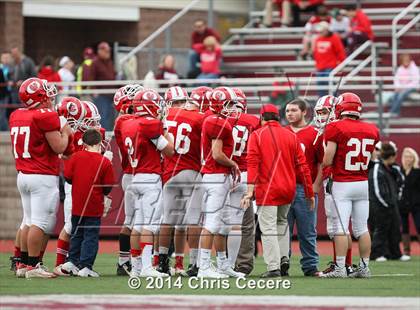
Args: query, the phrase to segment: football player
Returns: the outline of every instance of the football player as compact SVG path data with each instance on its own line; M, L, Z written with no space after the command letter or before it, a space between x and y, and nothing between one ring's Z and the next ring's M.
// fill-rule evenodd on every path
M297 181L295 197L290 207L288 215L288 220L290 232L292 238L294 226L296 222L300 250L302 254L301 265L302 270L305 276L318 276L319 255L316 248L316 242L317 234L316 227L317 221L316 217L317 213L317 194L322 185L322 169L320 169L323 157L324 150L322 142L322 139L318 139L314 145L318 132L313 126L308 124L305 119L308 105L306 101L302 99L294 99L286 105L286 118L289 124L286 128L295 133L302 149L304 151L307 163L310 170L315 196L315 209L311 210L308 202L305 198L303 179L298 176ZM281 275L288 275L289 264L289 257L281 257Z
M172 107L176 108L180 108L182 107L188 102L189 98L188 94L185 88L183 88L179 86L173 86L168 89L165 93L164 97L166 104L168 108Z
M232 229L229 233L227 241L228 255L229 262L231 267L236 268L235 264L240 250L242 237L241 227L245 211L240 205L241 199L247 190L247 146L248 140L252 132L260 127L260 119L247 113L247 103L245 94L241 89L233 88L236 96L236 100L235 104L237 112L231 114L228 119L232 127L232 133L234 144L233 149L232 158L238 165L241 172L241 183L230 191L228 205ZM247 249L250 253L254 253L254 249ZM254 226L244 229L254 230ZM254 223L254 215L252 212L252 223ZM238 266L241 271L243 266ZM253 211L251 207L249 211Z
M158 271L152 267L153 238L159 227L162 208L161 155L170 156L174 154L172 138L164 131L162 120L166 116L165 107L162 97L154 90L147 89L137 93L132 101L133 111L136 117L125 121L121 129L121 135L125 145L125 151L134 174L132 182L125 191L136 196L135 209L135 220L131 234L131 258L132 268L131 275L145 277L151 276L164 277L169 275Z
M189 102L197 106L200 112L205 114L205 116L211 115L214 113L209 109L210 103L210 97L212 92L212 88L205 86L201 86L192 90L191 93Z
M235 111L236 96L233 90L227 87L220 87L213 90L210 99L210 109L214 114L207 117L203 123L201 145L203 152L204 164L202 168L204 193L204 222L200 240L200 259L198 277L209 278L243 277L244 275L233 270L226 256L226 238L231 228L229 224L229 214L226 205L226 200L233 183L240 182L240 170L237 163L231 159L233 148L232 128L227 117ZM217 254L217 270L215 270L211 263L211 250L214 243ZM233 174L234 178L232 181L231 174Z
M314 108L314 123L318 130L318 135L314 143L317 143L318 139L323 140L323 133L327 124L335 120L334 106L337 98L331 95L327 95L318 99L318 100ZM334 237L333 228L333 224L334 220L333 217L336 213L333 210L334 206L331 195L327 189L328 185L328 181L331 176L331 166L327 167L323 167L322 175L324 192L324 206L326 217L326 226L328 235L332 241ZM352 264L352 241L349 235L349 244L346 256L346 265L347 273L351 272ZM334 241L332 242L333 248L333 262L322 273L327 273L331 271L332 268L335 268L336 257Z
M360 98L355 93L343 93L337 100L335 108L335 116L339 121L329 123L326 127L324 137L326 148L323 162L324 166L332 166L332 179L331 194L334 205L333 212L335 212L333 225L336 254L336 266L330 271L320 276L331 278L342 278L347 277L345 265L345 259L348 248L349 228L350 216L352 221L352 229L354 237L358 239L360 256L360 262L358 267L348 276L365 278L370 277L369 260L371 245L371 240L367 225L369 213L368 186L368 165L375 145L379 139L379 134L376 126L360 120L362 105Z
M163 184L164 182L163 193L164 200L163 209L163 218L159 238L159 272L170 273L168 254L172 229L175 225L174 239L175 243L175 275L188 276L196 275L198 271L196 267L197 245L193 245L195 251L190 260L191 265L188 275L184 270L183 263L184 251L186 240L186 233L188 225L195 227L199 224L201 212L202 191L200 170L201 166L201 151L200 146L202 126L205 114L198 112L199 106L193 103L188 105L183 104L181 108L174 107L187 98L185 89L181 92L183 95L180 100L174 101L174 88L169 89L165 96L167 101L169 97L172 101L166 121L168 132L173 138L175 149L175 155L169 158L165 157L164 161Z
M133 114L132 101L137 92L144 90L142 86L137 84L129 84L118 89L114 96L114 106L119 115L115 121L114 132L115 140L120 152L121 160L121 165L123 173L121 184L124 195L124 205L125 217L123 226L119 234L119 255L116 274L122 276L127 275L131 272L130 251L130 237L133 224L134 214L135 197L126 191L127 187L131 184L133 175L133 169L130 164L126 150L126 145L125 145L121 135L121 129L125 121L135 118Z
M22 83L19 89L19 98L26 107L15 110L11 115L9 122L13 152L18 173L17 180L17 185L21 196L24 216L21 228L21 261L15 274L19 277L30 277L52 278L54 274L49 272L40 264L39 260L42 244L46 236L54 230L57 208L59 201L58 176L59 172L59 157L66 149L72 132L70 128L65 122L61 122L57 113L52 107L54 99L57 94L56 88L45 80L37 78L29 78Z

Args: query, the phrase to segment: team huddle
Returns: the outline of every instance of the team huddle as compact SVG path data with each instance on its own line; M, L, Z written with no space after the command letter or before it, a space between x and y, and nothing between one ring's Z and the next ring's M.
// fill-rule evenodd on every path
M260 118L248 113L246 96L241 89L226 87L196 87L189 95L184 88L178 86L170 87L163 97L156 91L133 83L120 88L114 95L114 106L119 115L115 121L114 134L123 173L121 184L124 194L125 219L119 235L120 250L116 274L143 277L193 276L209 278L246 277L250 272L240 266L238 257L253 257L254 248L244 245L241 234L247 216L255 217L248 200L253 199L247 193L248 141L268 124L279 120L262 121L265 112L279 114L275 107L270 110L262 108ZM67 96L54 106L55 87L40 79L32 78L21 84L19 95L24 107L13 112L10 119L12 145L18 173L18 188L21 195L24 214L16 239L14 261L17 277L51 277L76 275L84 277L99 277L93 268L97 252L100 220L109 210L111 202L110 192L115 183L111 162L114 157L104 131L100 126L100 117L95 104ZM345 93L338 97L326 96L319 99L315 107L313 131L315 135L308 144L299 142L308 164L304 163L304 169L312 178L305 190L313 200L312 182L318 179L324 182L328 234L334 239L335 264L318 276L323 277L369 277L370 238L367 226L369 208L368 201L367 166L379 137L376 127L358 120L363 106L358 95ZM59 200L58 178L61 160L64 162L65 194L64 208L65 222L57 243L57 256L55 270L51 273L42 263L43 252L56 223L56 213ZM359 240L360 264L353 271L346 267L348 250L350 217L352 221L353 235ZM315 172L311 169L312 156L321 156L324 164ZM189 267L184 269L184 254L187 244L189 249ZM176 264L170 265L170 250L173 241ZM281 275L287 275L288 263L282 260ZM212 248L216 249L216 264L211 263ZM311 145L321 145L318 153L309 150ZM258 175L253 180L257 186L266 181L258 179Z

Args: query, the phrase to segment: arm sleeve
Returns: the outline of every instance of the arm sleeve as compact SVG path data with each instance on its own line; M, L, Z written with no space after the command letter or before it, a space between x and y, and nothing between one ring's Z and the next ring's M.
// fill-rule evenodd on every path
M104 195L108 195L112 190L113 185L115 184L115 180L113 168L111 163L107 158L103 158L103 164L102 185L104 185L103 190Z
M397 89L401 88L401 86L402 86L400 81L401 71L401 67L399 67L396 72L394 79L394 87Z
M382 173L380 173L379 168L380 164L376 163L373 168L372 182L373 182L374 193L379 202L384 206L387 207L389 206L386 200L385 194L384 185L386 182L385 178L384 178Z
M346 53L342 42L340 38L337 34L334 34L335 42L335 44L334 45L337 52L337 55L338 63L341 63L346 57Z
M300 178L302 181L304 187L305 195L308 198L314 197L314 193L313 191L311 174L309 168L307 164L305 155L300 145L296 139L295 147L296 151L295 164L297 174Z
M192 48L199 54L201 54L203 52L204 48L204 44L200 43L196 43L194 44L193 44Z
M36 123L38 128L43 132L59 131L61 127L60 120L58 114L54 111L48 110L44 113L40 112L34 119Z
M258 174L258 169L261 155L258 143L259 138L256 132L255 132L251 134L251 135L248 142L247 155L247 180L249 184L255 184L257 180Z

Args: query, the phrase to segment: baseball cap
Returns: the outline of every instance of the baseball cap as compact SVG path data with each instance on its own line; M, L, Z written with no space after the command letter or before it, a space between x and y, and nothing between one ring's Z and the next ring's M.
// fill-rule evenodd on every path
M277 107L275 105L271 104L266 104L261 107L260 112L261 115L265 113L273 113L279 115L279 111Z

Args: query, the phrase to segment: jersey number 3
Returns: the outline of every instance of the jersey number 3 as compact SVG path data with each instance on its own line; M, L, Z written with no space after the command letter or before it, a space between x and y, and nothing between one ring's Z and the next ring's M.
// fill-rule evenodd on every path
M374 144L374 139L364 139L360 140L356 138L352 138L347 141L347 146L351 147L355 147L355 149L347 153L345 159L345 170L350 171L356 171L367 170L369 162L371 158L371 152L367 151L367 147Z
M18 136L20 135L24 135L23 146L23 152L21 157L24 158L31 158L29 151L30 131L30 127L28 126L23 126L21 127L12 127L11 130L11 134L13 137L13 148L14 156L16 159L20 157L19 156L16 149L16 146L18 142ZM20 143L21 139L19 139Z

